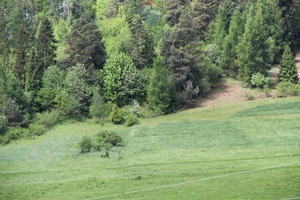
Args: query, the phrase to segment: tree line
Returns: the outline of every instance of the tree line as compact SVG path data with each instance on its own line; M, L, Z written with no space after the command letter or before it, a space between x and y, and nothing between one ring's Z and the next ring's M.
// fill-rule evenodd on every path
M90 116L106 121L110 115L125 119L116 121L125 122L128 115L133 120L133 114L137 116L154 116L173 112L181 108L194 106L199 96L205 95L220 84L223 77L227 76L241 80L250 87L257 86L257 77L268 82L268 72L273 64L283 63L279 76L279 80L299 83L293 56L299 43L299 2L291 0L280 1L276 0L226 0L222 1L212 0L158 0L154 3L137 0L60 0L50 1L44 0L6 1L0 2L0 101L1 109L0 128L2 136L10 127L27 127L36 120L37 113L58 111L60 116L71 118ZM148 10L158 7L153 15L141 14L141 5L149 6Z

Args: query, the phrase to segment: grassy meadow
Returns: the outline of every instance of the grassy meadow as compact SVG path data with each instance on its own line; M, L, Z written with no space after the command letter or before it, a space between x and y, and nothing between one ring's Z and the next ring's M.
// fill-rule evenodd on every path
M91 120L79 123L66 123L56 126L45 134L34 139L19 140L0 147L0 199L85 199L161 186L223 175L300 161L300 97L284 99L271 99L243 102L233 105L220 105L213 107L192 109L161 117L140 120L140 125L129 128L109 124L102 126ZM171 187L107 198L104 199L157 200L237 199L284 199L300 196L300 163L291 165L232 176ZM71 156L79 151L78 142L83 135L92 136L101 130L114 130L125 139L124 147L114 147L110 153L110 158L101 157L102 152L93 152L82 155L75 159Z

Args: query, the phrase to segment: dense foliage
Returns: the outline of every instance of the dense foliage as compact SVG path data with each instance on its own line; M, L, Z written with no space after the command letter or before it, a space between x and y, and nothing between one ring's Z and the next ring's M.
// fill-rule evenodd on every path
M294 0L285 1L273 0L226 0L222 1L212 0L160 0L154 1L132 0L87 0L27 1L0 1L0 122L1 135L11 131L10 139L24 133L18 128L30 124L28 128L38 135L44 132L48 127L35 122L41 113L56 112L65 118L80 118L84 116L92 116L103 123L109 121L130 126L138 123L137 116L152 116L169 113L181 108L194 106L199 96L205 95L220 84L222 77L227 76L239 79L249 86L262 88L273 83L268 74L271 65L281 63L279 81L298 83L293 57L299 40L299 2ZM291 50L284 50L284 46L289 46Z

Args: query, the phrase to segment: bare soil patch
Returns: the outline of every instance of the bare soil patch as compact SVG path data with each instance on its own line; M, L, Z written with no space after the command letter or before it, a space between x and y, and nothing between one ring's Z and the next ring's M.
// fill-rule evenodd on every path
M274 96L276 91L272 91L268 93L259 92L259 91L247 88L243 88L241 82L237 81L227 81L214 91L209 94L204 98L200 98L199 105L202 107L209 107L216 104L227 103L235 103L250 100L266 98L270 98ZM278 82L277 74L279 73L279 65L276 67L274 67L270 70L269 75L275 79L276 83ZM300 80L300 52L298 52L295 59L297 70L298 68L298 74Z

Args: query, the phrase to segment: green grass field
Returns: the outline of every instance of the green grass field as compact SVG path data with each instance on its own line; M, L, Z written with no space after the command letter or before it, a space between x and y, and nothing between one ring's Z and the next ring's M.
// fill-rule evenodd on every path
M142 120L140 125L129 128L109 124L103 127L91 120L81 123L68 123L56 126L44 135L31 140L19 140L0 147L0 199L86 199L162 186L257 169L289 163L298 162L290 165L208 180L187 184L112 197L106 199L156 200L243 199L284 199L300 196L300 97L295 98L261 100L250 102L244 102L234 105L221 105L209 108L198 108L160 117ZM84 135L91 136L104 129L114 130L125 139L125 146L113 148L109 158L101 158L102 152L93 152L80 156L75 160L71 155L79 151L77 143Z

